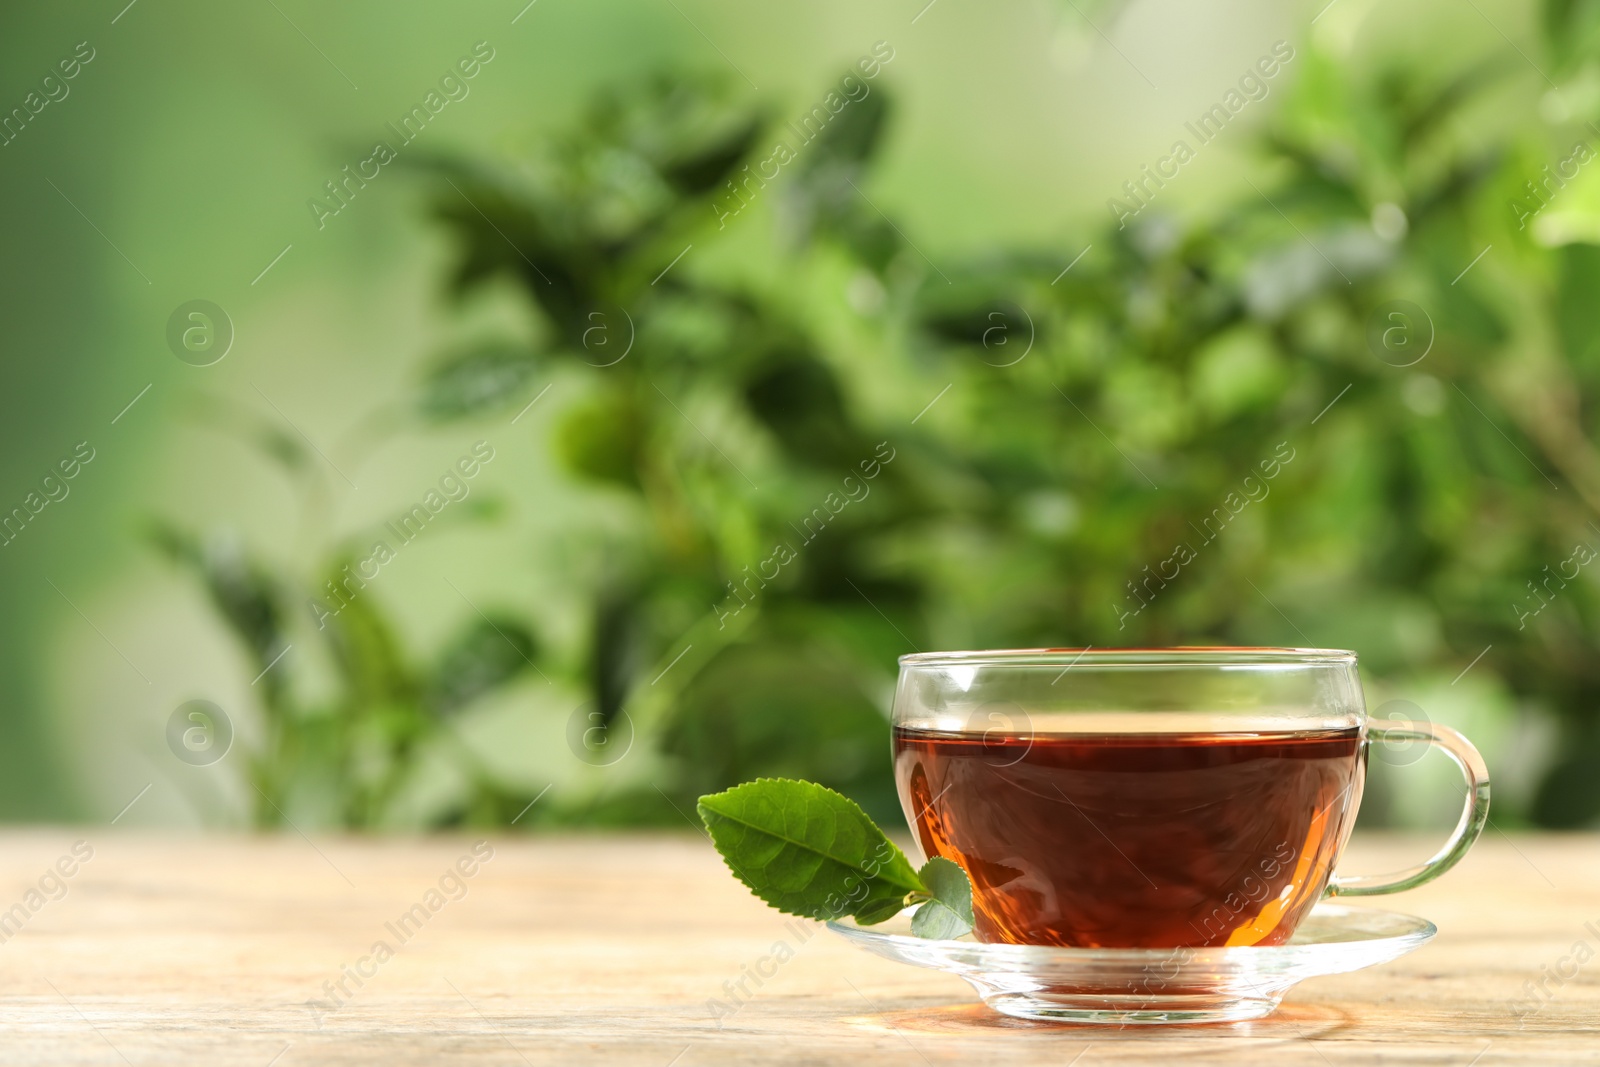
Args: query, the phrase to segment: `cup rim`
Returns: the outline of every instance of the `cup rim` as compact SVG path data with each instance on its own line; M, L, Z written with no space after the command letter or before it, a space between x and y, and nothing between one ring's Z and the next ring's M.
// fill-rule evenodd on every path
M919 652L899 656L898 663L903 668L996 665L1001 666L1088 667L1275 667L1354 665L1357 659L1355 651L1336 649L1262 646L1181 646L1158 648L1104 648L1090 646L1083 648L1038 648Z

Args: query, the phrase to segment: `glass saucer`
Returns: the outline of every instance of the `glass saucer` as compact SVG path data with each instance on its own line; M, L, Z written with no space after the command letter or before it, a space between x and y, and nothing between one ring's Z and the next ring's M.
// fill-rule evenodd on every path
M957 974L971 984L989 1007L1007 1015L1026 1019L1126 1025L1221 1022L1259 1018L1274 1012L1288 989L1306 978L1349 972L1392 960L1426 944L1437 932L1433 923L1404 914L1322 903L1309 914L1286 945L1265 947L1149 949L1092 949L980 943L969 935L957 940L927 940L909 935L911 908L896 918L869 928L847 920L826 923L830 929L862 948L889 959Z

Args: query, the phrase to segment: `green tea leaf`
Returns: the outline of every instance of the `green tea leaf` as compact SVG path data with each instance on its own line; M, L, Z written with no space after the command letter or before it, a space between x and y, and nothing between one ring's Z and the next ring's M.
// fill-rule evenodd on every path
M909 893L927 890L905 856L852 800L814 783L782 779L758 779L700 799L697 807L717 849L735 875L761 899L784 912L810 918L833 919L852 914L863 924L882 922L900 911Z
M969 932L974 924L971 884L966 874L959 865L944 857L934 857L927 862L918 873L929 898L917 910L912 919L912 931L916 936L933 939L952 939Z
M885 900L876 905L864 907L858 910L855 916L860 925L874 925L888 920L899 914L906 907L904 898Z

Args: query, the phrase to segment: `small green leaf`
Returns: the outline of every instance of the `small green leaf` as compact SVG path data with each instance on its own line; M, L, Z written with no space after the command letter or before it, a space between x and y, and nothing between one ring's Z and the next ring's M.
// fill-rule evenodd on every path
M927 898L912 917L912 933L919 937L934 939L953 939L969 932L974 924L971 884L966 874L959 865L944 857L936 857L929 860L917 874L926 887Z
M904 855L853 801L825 787L808 782L780 779L758 779L700 799L697 807L717 849L735 875L765 902L787 913L824 920L850 915L867 925L891 918L904 906L908 893L927 890Z

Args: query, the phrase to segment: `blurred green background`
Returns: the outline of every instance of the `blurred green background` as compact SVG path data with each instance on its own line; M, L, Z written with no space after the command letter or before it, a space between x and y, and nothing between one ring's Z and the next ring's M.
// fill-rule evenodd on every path
M285 0L230 6L119 1L2 16L5 230L1 483L10 515L0 568L8 602L0 812L6 819L413 829L476 823L678 826L698 793L766 773L816 778L894 820L885 717L898 653L953 648L1201 643L1319 645L1357 649L1375 714L1449 722L1479 742L1496 778L1496 825L1583 826L1600 818L1597 614L1600 193L1600 3L1185 5L1174 2L741 6L698 0L314 6ZM1448 768L1380 751L1365 821L1431 826L1456 808Z

